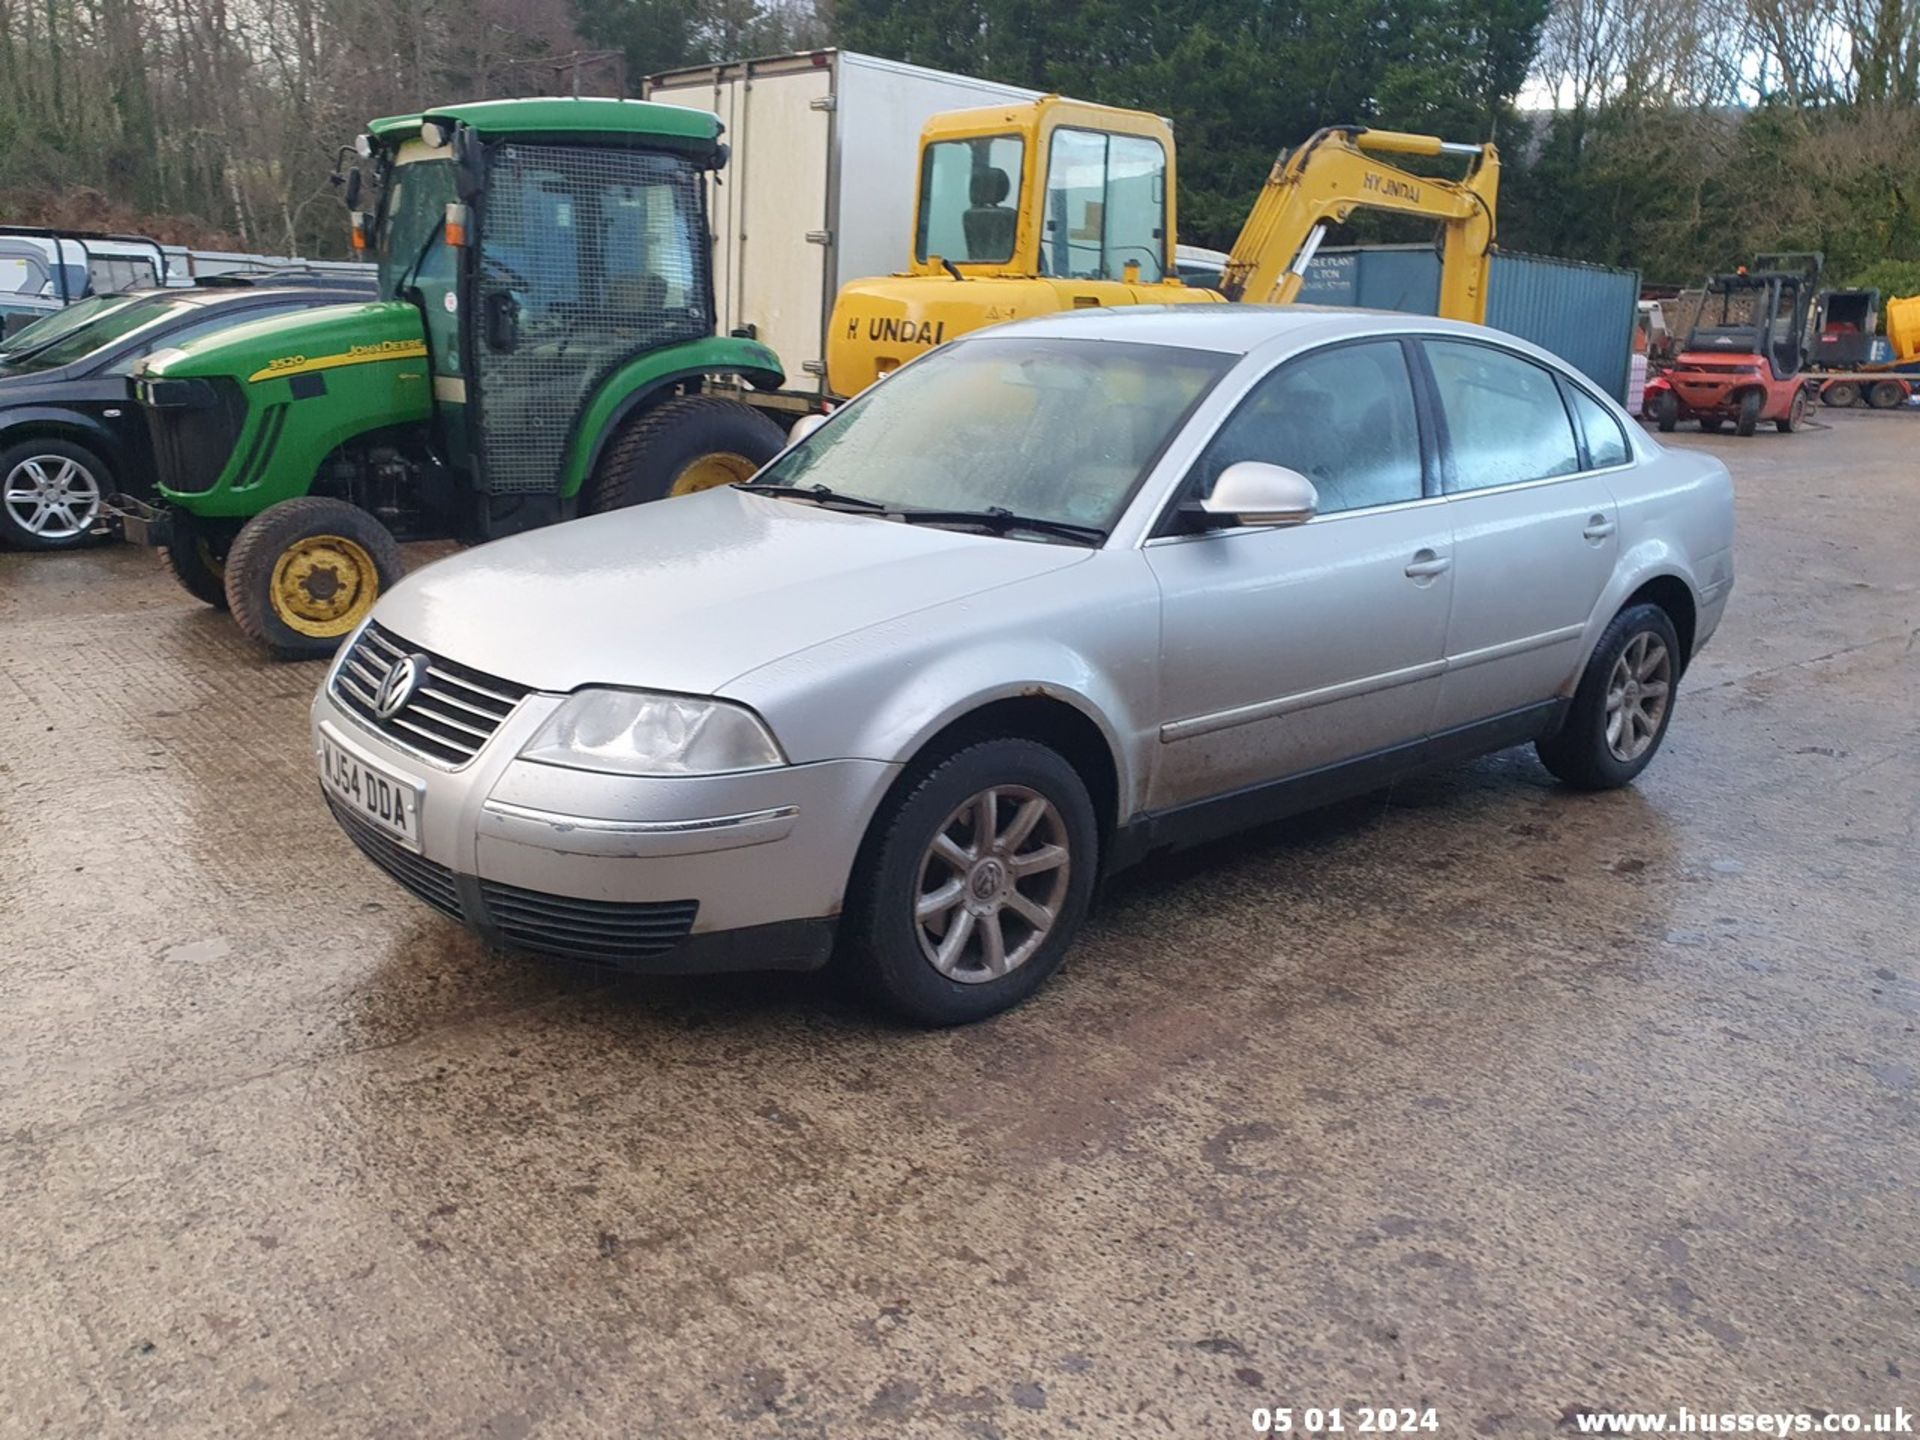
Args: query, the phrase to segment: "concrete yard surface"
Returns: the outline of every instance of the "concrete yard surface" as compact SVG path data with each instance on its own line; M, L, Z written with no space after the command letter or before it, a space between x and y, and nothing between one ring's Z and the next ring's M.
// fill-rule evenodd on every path
M892 1027L807 977L632 981L491 951L390 884L336 830L317 793L304 718L321 666L273 664L133 546L0 556L0 1377L0 1434L46 1436L1204 1437L1249 1435L1255 1406L1434 1406L1443 1436L1572 1435L1580 1409L1857 1411L1920 1406L1920 423L1904 414L1826 414L1801 434L1672 438L1724 457L1740 490L1739 578L1727 622L1683 683L1666 749L1630 791L1575 795L1519 750L1132 873L1113 888L1067 968L1033 1003L980 1027L932 1034Z

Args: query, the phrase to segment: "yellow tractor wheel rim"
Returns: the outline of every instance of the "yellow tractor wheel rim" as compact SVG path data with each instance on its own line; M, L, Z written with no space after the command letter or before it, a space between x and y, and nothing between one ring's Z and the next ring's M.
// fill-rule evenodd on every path
M332 535L314 535L294 542L278 556L271 579L270 600L277 618L300 634L316 638L332 638L344 635L365 617L378 595L378 571L368 551L354 540Z
M670 496L686 495L723 485L739 483L750 478L760 467L747 457L733 452L713 452L698 458L680 471L669 491Z

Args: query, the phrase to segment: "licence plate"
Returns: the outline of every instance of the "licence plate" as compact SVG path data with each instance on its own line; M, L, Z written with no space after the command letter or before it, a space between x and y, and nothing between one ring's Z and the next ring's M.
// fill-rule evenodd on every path
M417 852L420 848L418 816L420 793L418 786L346 752L323 734L321 738L322 780L330 792L351 811Z

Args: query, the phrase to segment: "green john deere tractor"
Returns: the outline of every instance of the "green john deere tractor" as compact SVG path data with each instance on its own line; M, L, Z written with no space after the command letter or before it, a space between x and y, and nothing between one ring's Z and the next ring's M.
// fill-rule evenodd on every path
M129 506L129 534L161 547L180 584L284 657L329 654L403 571L397 538L489 539L544 524L747 478L784 444L782 428L752 407L715 391L782 384L780 361L763 344L715 335L705 177L726 162L719 121L704 112L632 100L542 98L471 103L374 122L354 146L360 159L343 177L357 248L373 252L381 299L245 324L148 359L134 382L152 434L160 507Z

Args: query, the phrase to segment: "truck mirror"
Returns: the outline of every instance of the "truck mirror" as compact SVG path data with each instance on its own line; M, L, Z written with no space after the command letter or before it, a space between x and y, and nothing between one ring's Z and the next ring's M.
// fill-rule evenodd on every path
M357 167L348 171L345 178L344 201L346 208L352 211L357 209L363 181L362 173Z

